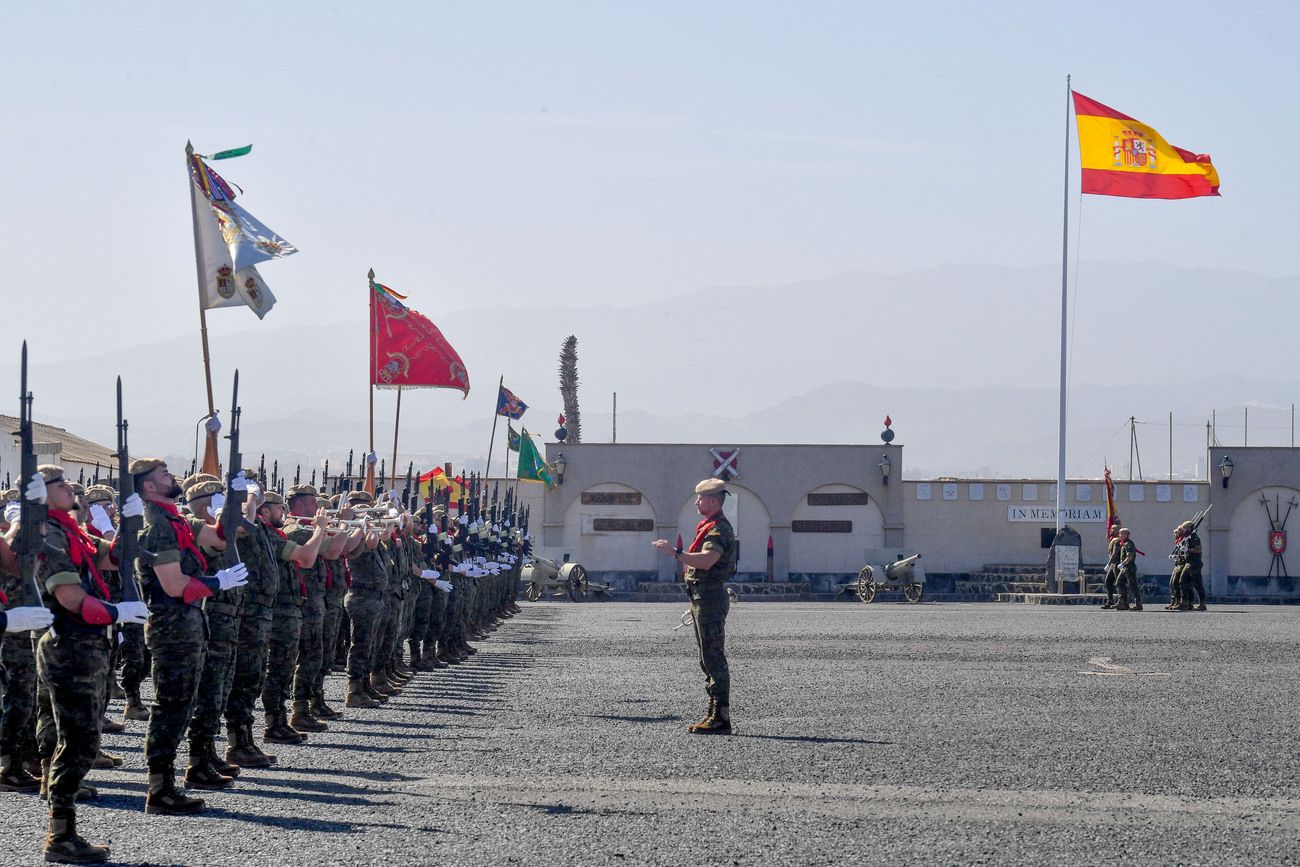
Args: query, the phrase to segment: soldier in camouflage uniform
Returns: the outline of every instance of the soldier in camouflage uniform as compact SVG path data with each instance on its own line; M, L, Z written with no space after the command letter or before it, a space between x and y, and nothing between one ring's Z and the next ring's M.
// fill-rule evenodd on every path
M735 574L738 552L734 530L722 510L726 492L725 483L718 479L706 479L696 486L696 506L703 519L697 526L695 537L688 551L677 555L672 542L661 539L653 543L658 550L671 555L685 566L686 589L690 598L700 664L706 678L706 691L710 699L709 711L705 719L688 727L689 732L699 734L731 734L731 723L729 709L730 685L729 669L725 653L725 621L730 605L725 583Z
M219 789L227 787L240 772L240 766L220 758L215 749L215 739L220 733L221 718L233 681L238 649L239 626L246 587L238 587L215 596L204 603L208 626L207 650L188 733L190 760L184 779L187 786L202 789ZM224 485L214 476L200 474L190 478L182 485L190 513L215 529L217 523L217 509L213 506L214 496L223 495ZM211 562L216 562L217 552L204 550L203 555Z
M229 741L225 756L226 761L247 768L265 768L275 763L276 757L263 751L255 741L252 728L258 700L263 687L276 600L282 580L282 554L285 546L266 521L267 512L258 508L258 496L251 491L248 500L256 511L252 528L240 528L236 542L240 558L249 570L249 584L244 592L244 603L240 614L238 651L235 662L235 671L225 708L225 717ZM243 474L246 478L254 477L257 471L246 468Z
M336 553L331 545L322 557L325 580L323 599L324 603L324 613L322 629L322 661L311 689L311 712L316 718L326 720L343 716L342 712L334 709L325 703L324 680L333 666L339 641L343 614L344 599L350 582L350 574L347 568L347 555L363 543L364 533L357 531L348 535L348 540ZM331 507L330 499L317 498L318 509L327 509Z
M1118 577L1119 603L1114 607L1116 611L1142 610L1142 601L1140 580L1136 570L1137 549L1127 528L1120 528L1117 537L1119 545L1119 564Z
M293 673L293 715L289 722L290 727L300 732L323 731L328 726L316 716L313 703L324 662L324 630L326 585L328 580L326 560L336 559L349 542L347 534L337 533L324 543L327 515L318 511L316 489L310 485L296 485L288 490L286 503L291 513L285 528L286 536L302 550L309 548L314 540L321 554L310 567L299 566L296 570L305 592L301 608L302 617L296 667Z
M292 696L293 673L297 662L307 585L302 570L314 568L324 536L324 515L320 516L322 524L300 534L308 539L302 543L290 540L283 529L286 520L284 499L278 493L267 491L257 513L268 531L267 538L282 568L275 601L261 694L265 720L264 739L276 743L298 744L307 741L307 735L289 725L285 705Z
M36 607L22 605L28 583L23 579L20 565L8 542L18 529L19 491L10 488L2 495L8 512L2 524L5 535L0 544L0 608L11 613L21 607L24 611L14 616L3 636L2 670L7 674L0 687L3 697L3 713L0 717L0 791L30 791L39 788L40 780L29 772L28 766L39 765L34 741L34 722L37 698L37 677L33 635L30 627L22 625Z
M350 644L347 663L348 688L345 703L347 707L368 708L387 701L388 696L393 694L379 673L372 671L371 666L383 621L385 596L387 591L388 575L379 552L380 535L374 530L367 532L365 540L347 559L352 581L345 598L345 606L351 629ZM373 504L373 498L362 490L347 496L348 505L368 506ZM350 519L351 513L345 509L339 516Z
M1192 521L1185 521L1175 529L1175 549L1172 555L1176 563L1171 578L1171 598L1170 609L1186 611L1193 609L1193 598L1198 600L1195 610L1207 611L1205 590L1202 576L1203 560L1202 544Z
M174 766L178 745L191 720L206 649L207 623L202 601L246 583L247 570L241 565L212 573L201 548L221 551L225 544L218 531L197 518L180 515L173 501L183 491L161 458L148 458L133 460L130 469L135 491L146 501L145 520L139 539L140 553L137 570L150 613L144 636L152 656L153 699L145 740L145 751L149 774L146 812L164 814L194 813L202 809L204 801L186 796L175 787ZM233 484L245 484L241 476Z
M42 635L36 646L37 670L41 685L48 695L49 719L37 727L51 817L44 851L47 862L92 863L108 860L108 847L89 844L77 834L75 802L85 776L98 756L104 705L112 623L144 623L148 611L142 602L125 602L112 606L103 571L111 566L109 542L89 536L75 519L76 498L72 488L64 479L62 467L43 464L27 489L27 496L34 501L46 501L50 512L38 569L44 604L54 614L53 628ZM132 497L123 507L124 516L137 516L143 511L139 497Z

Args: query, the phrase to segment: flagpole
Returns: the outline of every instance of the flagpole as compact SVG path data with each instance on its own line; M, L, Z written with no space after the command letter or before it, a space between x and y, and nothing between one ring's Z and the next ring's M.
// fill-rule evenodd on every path
M196 271L199 300L200 330L209 418L215 415L215 409L211 370L209 345L206 320L205 289L202 252L199 239L198 210L198 202L191 190L193 231L194 237ZM203 472L219 476L220 474L216 431L207 431L202 466ZM192 185L193 181L190 175L193 152L192 142L186 141L186 178Z
M372 267L368 272L368 280L371 292L369 303L371 312L369 325L371 333L370 338L372 356L370 368L367 375L369 396L369 451L366 457L366 471L364 489L373 496L375 490L374 464L369 460L369 455L374 453L375 449L374 440L374 391L373 374L377 366L377 343L376 324L374 310L374 271Z
M1065 129L1063 215L1062 275L1061 292L1060 359L1057 490L1056 503L1056 529L1058 533L1063 529L1065 515L1067 408L1067 335L1068 251L1068 219L1070 152L1071 76L1067 74L1067 108Z
M485 478L490 478L490 468L495 438L495 431L497 427L497 422L499 414L494 407L492 432L487 459L487 463L484 474ZM504 378L503 373L499 379L498 402L500 402L501 390L503 386Z
M394 473L396 473L398 448L398 437L400 425L400 411L402 391L402 387L398 386L397 391L396 412L394 426L393 461Z

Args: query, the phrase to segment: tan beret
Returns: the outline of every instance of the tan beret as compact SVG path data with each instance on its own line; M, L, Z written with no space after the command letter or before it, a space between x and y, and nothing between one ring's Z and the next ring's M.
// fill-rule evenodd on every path
M9 488L0 495L4 501L20 500L20 494L17 488Z
M103 502L111 502L115 500L116 496L116 492L108 485L93 485L85 491L85 497L88 504Z
M285 505L285 500L281 495L274 491L268 491L264 493L263 501L263 505Z
M86 489L84 485L79 482L70 482L69 485L75 495L80 496L84 495Z
M181 486L183 490L188 492L190 488L198 483L212 481L220 482L221 480L216 476L206 473L197 473L181 481Z
M318 508L332 508L333 502L330 498L322 496L317 496L316 501Z
M374 496L363 490L350 492L347 496L347 502L350 504L362 504L373 505L374 501Z
M224 491L224 485L218 480L213 479L209 480L201 480L192 484L186 489L185 498L187 502L192 502L198 499L209 497Z
M715 496L719 497L725 495L727 491L725 482L717 478L710 478L702 481L695 486L695 493L699 495Z
M319 492L313 485L307 484L298 484L289 488L286 494L287 498L293 498L299 496L311 496L314 498L318 496Z
M151 472L159 467L166 466L166 462L161 458L139 458L132 460L129 466L129 472L134 478Z
M64 480L64 470L61 466L52 464L45 464L37 467L38 472L42 475L46 484L50 484Z

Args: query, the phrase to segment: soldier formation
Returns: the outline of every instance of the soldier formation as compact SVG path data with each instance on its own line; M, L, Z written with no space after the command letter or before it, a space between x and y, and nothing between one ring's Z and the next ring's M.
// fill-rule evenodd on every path
M1195 519L1182 522L1174 529L1174 549L1169 556L1174 563L1170 579L1170 600L1165 610L1187 611L1191 610L1206 611L1206 592L1202 577L1202 545L1196 530L1205 513L1200 513ZM1143 610L1140 580L1136 568L1136 557L1140 552L1131 538L1130 530L1119 526L1116 519L1110 526L1104 584L1106 599L1100 608L1120 611Z
M424 498L367 493L340 479L332 499L309 483L270 491L264 477L235 463L225 480L199 473L179 481L160 458L131 460L123 493L100 483L85 487L64 477L61 467L45 464L23 480L24 489L7 491L1 546L4 716L0 723L0 791L36 792L50 803L45 859L59 864L107 861L108 847L89 844L76 831L76 804L97 795L83 780L91 769L123 763L100 748L100 732L123 730L107 713L110 700L125 700L124 718L148 723L143 748L149 776L145 811L163 815L199 812L204 802L185 791L229 788L242 770L275 764L253 734L260 697L263 742L300 744L345 712L327 705L323 681L333 671L347 674L345 708L369 711L391 700L416 673L457 665L477 651L469 645L515 613L521 561L528 555L527 515L507 488L503 499L476 478L467 479L454 503L448 489ZM188 765L178 786L174 767L182 739L188 742ZM147 707L140 690L144 679L152 680L152 701ZM224 717L227 743L223 756L215 750Z

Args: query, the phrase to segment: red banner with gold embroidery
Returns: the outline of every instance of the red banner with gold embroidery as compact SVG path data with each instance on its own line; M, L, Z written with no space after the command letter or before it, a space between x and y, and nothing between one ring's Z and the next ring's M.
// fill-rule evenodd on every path
M370 313L371 337L370 383L379 388L452 388L460 390L467 396L470 388L467 370L459 355L433 323L418 312L402 304L397 294L371 278Z

